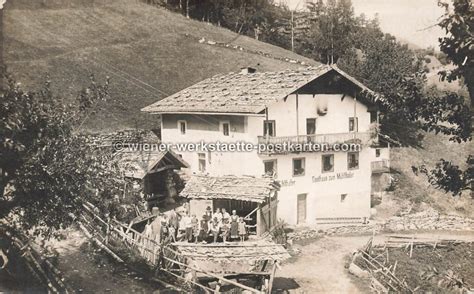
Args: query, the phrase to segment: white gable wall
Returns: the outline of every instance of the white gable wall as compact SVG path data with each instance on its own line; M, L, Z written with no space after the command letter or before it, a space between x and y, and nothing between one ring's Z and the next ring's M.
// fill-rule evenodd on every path
M302 94L298 94L298 108L296 105L296 93L288 96L286 100L281 100L269 106L268 107L268 120L276 120L276 136L293 136L306 134L306 118L317 118L316 126L316 134L346 133L349 132L349 117L358 117L359 125L359 132L365 132L369 131L370 125L370 114L367 110L367 106L358 101L354 101L353 97L346 95L342 100L343 94L320 94L316 95ZM263 119L249 121L249 129L256 129L261 130L260 135L263 135ZM323 103L324 99L327 103L327 114L323 115L318 114L317 109L318 103ZM298 133L297 130L297 116L298 118Z

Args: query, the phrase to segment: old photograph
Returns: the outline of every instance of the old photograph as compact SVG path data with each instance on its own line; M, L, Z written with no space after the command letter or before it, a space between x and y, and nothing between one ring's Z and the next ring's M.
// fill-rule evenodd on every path
M374 293L474 293L474 145L472 141L474 114L474 2L470 0L0 0L0 293L220 293L237 294L306 293L343 294Z

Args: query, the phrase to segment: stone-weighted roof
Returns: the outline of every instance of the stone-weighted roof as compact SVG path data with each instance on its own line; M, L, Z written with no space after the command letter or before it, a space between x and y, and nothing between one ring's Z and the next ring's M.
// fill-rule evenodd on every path
M266 261L283 261L289 258L290 256L286 249L281 245L261 240L255 242L249 241L237 243L216 243L208 244L174 243L175 250L187 259L187 263L192 266L215 274L227 274L250 273L255 272L268 271L270 267L264 265Z
M185 188L181 191L180 196L195 199L222 199L241 200L261 203L265 201L267 197L272 196L272 191L277 191L280 185L271 178L267 177L262 178L229 176L213 177L209 176L193 175L186 184Z
M325 65L321 65L316 67L308 67L299 69L274 72L234 73L219 75L204 80L142 109L142 111L154 113L194 113L198 112L209 113L222 113L253 114L262 112L267 106L277 101L286 97L305 85L332 70L336 71L343 76L362 89L368 90L365 86L335 66Z

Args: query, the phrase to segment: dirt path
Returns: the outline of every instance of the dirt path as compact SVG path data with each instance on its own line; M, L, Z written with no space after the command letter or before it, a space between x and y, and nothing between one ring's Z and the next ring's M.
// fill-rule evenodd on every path
M290 292L301 293L360 293L360 292L349 276L344 267L344 261L345 257L357 248L361 247L368 242L368 236L362 236L360 237L324 237L309 244L301 247L297 246L302 251L296 259L285 264L282 267L277 273L278 278L275 280L274 289L286 289ZM291 279L295 280L292 283Z
M281 269L277 271L277 277L274 283L274 289L278 292L283 291L293 293L365 293L360 289L366 289L367 285L361 283L357 285L360 281L351 276L345 268L346 259L351 253L365 245L371 236L327 236L304 245L295 245L295 248L301 250L299 255L286 263L282 265ZM468 240L474 240L474 233L459 234L447 233L419 233L415 236L422 237L435 237ZM384 242L387 235L377 235L374 240L374 244L379 244Z

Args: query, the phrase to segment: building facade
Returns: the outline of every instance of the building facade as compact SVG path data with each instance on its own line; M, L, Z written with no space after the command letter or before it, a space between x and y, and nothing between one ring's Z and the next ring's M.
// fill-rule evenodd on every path
M378 148L376 130L378 114L376 96L361 84L336 67L324 65L319 67L272 73L255 73L250 70L219 76L206 80L145 108L144 111L161 114L161 129L162 141L181 146L181 150L176 150L190 166L190 173L223 176L227 175L260 177L272 176L282 185L278 194L278 217L290 224L310 224L343 220L361 221L370 215L372 168L375 162L389 159L387 149ZM215 147L218 142L230 147L228 143L253 145L253 150L231 151L222 147L217 151ZM323 151L302 150L310 145L328 149ZM188 150L185 145L198 143L199 150ZM204 142L214 144L214 148L203 145Z

